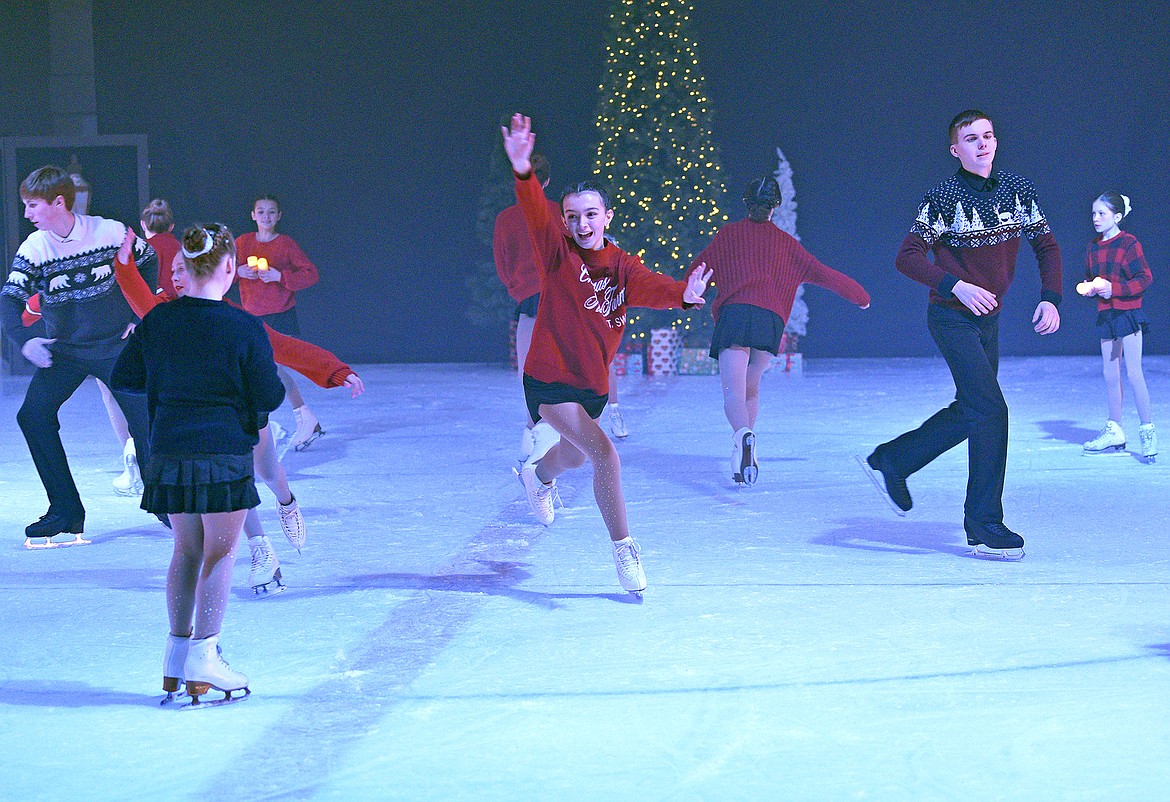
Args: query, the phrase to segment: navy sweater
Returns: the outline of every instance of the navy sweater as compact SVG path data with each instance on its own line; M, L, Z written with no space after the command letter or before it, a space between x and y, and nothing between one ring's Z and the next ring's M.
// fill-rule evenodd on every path
M276 372L272 349L259 319L224 302L182 297L152 309L129 339L113 370L113 389L147 394L150 421L150 447L152 454L181 455L206 454L248 454L258 441L258 430L268 414L280 405L285 392Z

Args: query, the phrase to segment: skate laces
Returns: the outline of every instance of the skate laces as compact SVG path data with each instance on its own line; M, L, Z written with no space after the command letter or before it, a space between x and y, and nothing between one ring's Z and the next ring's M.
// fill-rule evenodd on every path
M251 551L251 570L255 573L259 573L267 570L272 565L274 556L271 549L264 542L257 544L249 544Z
M630 539L628 543L616 544L614 550L619 566L623 573L630 575L636 574L637 567L640 563L640 549L634 540Z

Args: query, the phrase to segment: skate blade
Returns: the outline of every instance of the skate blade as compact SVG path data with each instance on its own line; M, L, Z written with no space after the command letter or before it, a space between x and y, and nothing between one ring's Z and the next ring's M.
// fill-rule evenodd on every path
M979 544L972 546L969 544L970 551L969 556L985 559L1004 561L1020 561L1025 555L1023 548L998 549L994 549L983 544Z
M1082 450L1082 456L1126 455L1126 444L1122 444L1118 446L1110 446L1106 448L1098 450Z
M167 692L163 699L159 703L159 707L164 707L176 702L180 701L185 698L189 698L189 696L185 690L180 689L172 692Z
M314 442L327 432L321 428L320 424L318 424L308 438L302 442L294 445L294 450L300 452L305 450Z
M261 597L282 593L286 590L286 586L281 582L282 578L281 571L277 568L272 579L268 582L252 586L254 592L254 596ZM270 588L271 585L275 585L275 588Z
M74 540L70 541L53 541L52 538L42 537L27 537L23 547L30 550L41 550L86 545L90 545L92 541L83 538L81 534L76 534Z
M1156 455L1144 456L1144 460L1147 465L1152 465L1156 463Z
M901 517L905 517L908 513L896 505L885 489L884 484L884 478L880 472L871 468L865 458L858 454L853 456L862 469L871 483L885 502L895 513Z
M225 695L221 698L206 700L200 700L209 690L221 690L212 686L208 686L198 694L191 695L191 701L176 708L181 710L198 709L221 706L244 701L251 695L248 687L233 691L221 691ZM232 696L239 693L242 689L242 695L238 696Z

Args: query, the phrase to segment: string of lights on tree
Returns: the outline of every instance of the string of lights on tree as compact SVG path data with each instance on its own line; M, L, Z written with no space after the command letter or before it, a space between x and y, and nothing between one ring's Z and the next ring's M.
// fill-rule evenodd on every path
M679 279L726 218L718 206L724 195L718 150L711 138L712 113L694 45L687 33L694 5L688 0L613 0L610 18L610 35L596 123L599 135L594 173L609 189L616 215L610 231L620 248L640 256L649 268ZM662 310L630 309L627 320L628 336L636 343L645 341L651 328L674 327L689 345L710 343L711 317L707 310Z

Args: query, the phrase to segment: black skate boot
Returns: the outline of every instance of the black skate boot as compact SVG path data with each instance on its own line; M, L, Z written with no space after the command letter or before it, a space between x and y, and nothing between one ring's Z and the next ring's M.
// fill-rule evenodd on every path
M1022 559L1024 555L1024 540L1020 535L1010 530L1001 522L980 524L965 518L964 525L968 545L973 548L972 555L1013 561Z
M26 527L26 536L25 547L29 549L41 549L77 545L85 545L91 542L80 537L84 530L84 514L70 517L49 511L35 522Z
M880 456L877 449L863 461L863 467L868 469L867 474L889 504L899 515L903 515L912 508L913 502L906 483L906 478L895 473ZM880 482L875 474L881 474Z

